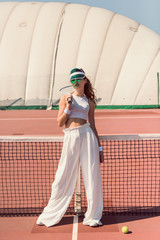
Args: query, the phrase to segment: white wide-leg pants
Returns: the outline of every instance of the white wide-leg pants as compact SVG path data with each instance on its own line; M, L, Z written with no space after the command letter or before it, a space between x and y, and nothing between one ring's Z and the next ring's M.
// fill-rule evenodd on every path
M98 144L97 139L95 135L89 125L89 123L86 124L79 127L68 129L64 129L64 141L61 158L59 164L52 187L52 191L50 199L47 206L44 209L42 213L39 217L37 221L37 225L45 225L49 227L56 224L60 222L66 211L72 198L73 193L75 188L77 178L79 166L79 160L82 171L85 188L87 199L88 207L82 224L89 225L94 222L99 223L102 216L103 206L103 199L101 177L99 155Z

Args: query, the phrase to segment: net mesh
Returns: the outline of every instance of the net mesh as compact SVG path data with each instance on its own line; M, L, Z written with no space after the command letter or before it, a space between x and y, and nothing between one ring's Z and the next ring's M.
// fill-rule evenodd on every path
M104 153L105 161L101 166L101 172L103 188L104 208L104 214L115 213L160 213L160 138L156 137L152 138L136 136L108 136L100 138ZM40 214L48 202L51 192L51 186L55 176L61 154L63 143L62 138L29 138L31 139L17 138L7 139L4 138L0 140L0 215L29 215ZM81 209L84 213L87 208L87 201L85 193L83 181L81 172ZM67 214L73 214L75 203L75 192L66 213Z

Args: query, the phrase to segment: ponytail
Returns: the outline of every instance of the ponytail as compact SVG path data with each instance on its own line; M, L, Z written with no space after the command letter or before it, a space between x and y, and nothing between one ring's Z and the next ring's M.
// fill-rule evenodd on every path
M97 100L96 96L94 92L94 89L90 81L86 76L85 78L87 81L84 87L84 92L86 97L94 102L94 103L96 107L97 101Z

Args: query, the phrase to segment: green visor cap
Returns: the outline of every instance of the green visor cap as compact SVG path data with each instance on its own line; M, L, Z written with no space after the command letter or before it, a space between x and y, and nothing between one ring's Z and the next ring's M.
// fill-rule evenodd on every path
M75 68L71 70L70 75L70 81L72 81L74 79L81 79L85 78L85 74L82 70L78 68Z

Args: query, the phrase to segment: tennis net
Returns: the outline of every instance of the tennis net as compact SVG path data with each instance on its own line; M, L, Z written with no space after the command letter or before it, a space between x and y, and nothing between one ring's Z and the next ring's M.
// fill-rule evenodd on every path
M116 136L101 136L100 140L103 147L105 161L101 166L101 172L103 188L104 208L104 214L125 213L160 213L160 136L156 135L152 136L146 135L120 135ZM36 215L40 214L50 198L51 191L51 187L58 165L61 154L63 143L63 138L51 137L1 137L0 142L0 215ZM84 213L87 208L87 203L81 171L80 174L80 185L78 203L80 212ZM76 190L68 208L66 214L73 214L75 211Z

